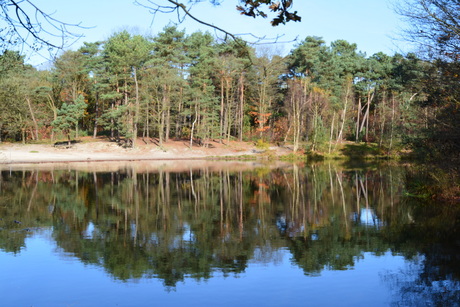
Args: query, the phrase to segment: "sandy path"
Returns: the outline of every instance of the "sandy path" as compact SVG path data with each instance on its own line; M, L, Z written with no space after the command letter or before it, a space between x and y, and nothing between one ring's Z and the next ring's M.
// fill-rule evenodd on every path
M146 144L142 142L134 148L123 148L114 143L100 140L101 141L83 141L74 145L70 148L56 148L52 145L34 144L9 144L5 143L0 145L0 164L37 163L62 162L81 162L104 161L127 161L160 160L197 159L201 159L213 157L219 157L245 155L257 155L262 152L249 143L242 143L234 142L230 144L224 145L216 143L210 144L210 148L198 147L189 148L185 142L169 142L160 147L154 144ZM269 153L278 155L287 154L290 152L287 148L271 147Z

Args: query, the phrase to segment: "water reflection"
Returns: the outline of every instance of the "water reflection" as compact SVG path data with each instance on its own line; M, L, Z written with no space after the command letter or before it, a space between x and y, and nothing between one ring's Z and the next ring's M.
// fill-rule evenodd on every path
M170 165L126 164L114 169L106 168L101 171L80 168L28 169L2 171L0 179L0 249L5 252L18 254L25 248L25 240L38 229L51 228L51 237L64 254L76 257L83 263L101 267L114 278L123 281L158 278L170 289L186 279L207 280L218 274L225 276L242 274L247 269L249 262L276 262L286 250L291 254L291 261L308 276L320 276L324 270L349 270L367 253L376 256L392 253L417 262L417 269L404 274L389 272L384 277L385 282L396 289L397 301L409 304L419 301L421 292L435 303L458 302L459 294L458 243L457 210L421 205L405 198L406 169L399 167L386 166L375 170L364 169L348 170L333 164L266 166L221 163L190 167L182 161L179 169ZM414 277L405 278L409 273Z

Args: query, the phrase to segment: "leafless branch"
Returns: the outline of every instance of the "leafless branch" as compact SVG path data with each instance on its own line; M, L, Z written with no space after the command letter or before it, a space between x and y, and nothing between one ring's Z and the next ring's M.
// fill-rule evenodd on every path
M189 17L193 20L201 24L211 28L228 36L237 41L237 37L232 33L212 24L206 22L198 18L191 14L190 9L187 8L185 4L172 0L166 0L174 6L161 5L151 0L146 0L150 5L143 4L136 0L135 4L149 9L152 13L156 14L157 12L164 13L170 13L177 12L179 21L181 22L185 19L180 17L180 12L184 13L185 15Z
M6 49L12 46L22 46L22 48L29 48L35 52L45 47L49 51L62 49L71 45L84 35L73 33L73 29L85 29L81 24L73 24L62 21L54 17L54 13L47 13L38 7L30 0L2 0L0 3L0 25L3 21L3 28L0 32L0 49ZM56 37L61 41L55 42Z
M409 28L405 29L403 33L404 39L410 42L418 44L426 53L428 57L432 57L449 58L455 60L459 60L460 46L460 3L457 1L433 0L403 0L396 7L396 12L408 22Z
M296 39L288 41L279 41L285 35L278 35L275 37L267 38L266 36L260 37L250 33L233 33L215 25L207 22L197 17L190 12L193 6L202 1L190 1L189 7L182 3L175 0L166 0L170 5L159 4L158 1L152 0L146 0L148 4L144 4L137 0L134 3L149 10L154 16L158 13L164 13L168 14L173 13L177 14L178 23L182 23L187 16L196 22L215 30L215 31L224 35L224 41L230 38L236 41L239 39L250 36L255 40L251 41L246 41L249 45L255 45L281 43L287 43L295 41ZM210 0L210 2L217 5L222 2L218 0Z

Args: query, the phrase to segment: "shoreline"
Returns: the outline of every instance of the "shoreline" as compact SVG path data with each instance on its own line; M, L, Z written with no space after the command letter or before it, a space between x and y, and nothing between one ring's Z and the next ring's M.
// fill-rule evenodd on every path
M247 142L232 142L227 145L214 142L208 147L188 147L186 142L180 141L172 141L164 143L161 147L154 144L143 144L139 141L134 148L123 148L112 142L100 140L94 141L84 141L74 144L69 148L57 148L49 144L26 144L6 143L0 144L0 165L25 164L66 163L74 163L97 162L105 163L114 162L157 161L206 160L222 160L228 158L234 158L240 156L258 156L263 155L263 151L257 149L255 145ZM278 147L270 147L268 150L270 154L278 156L291 153L290 148Z

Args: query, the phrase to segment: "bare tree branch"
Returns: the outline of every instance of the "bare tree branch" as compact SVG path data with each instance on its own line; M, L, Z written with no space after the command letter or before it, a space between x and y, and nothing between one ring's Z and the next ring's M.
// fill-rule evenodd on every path
M429 58L435 57L457 61L460 60L460 1L436 0L403 0L396 8L396 12L408 21L409 27L404 32L404 38L408 41L419 44Z
M136 0L135 4L148 9L154 16L158 13L164 13L168 14L173 13L177 13L178 22L181 23L188 17L195 21L216 31L217 32L224 34L224 42L229 37L236 41L244 36L250 36L256 40L247 43L252 45L282 43L286 43L298 40L297 39L286 41L278 41L285 35L278 35L275 37L269 38L265 36L261 37L255 35L251 33L234 33L198 18L190 12L196 3L202 2L202 0L193 0L189 1L190 5L188 7L183 3L173 0L164 0L172 4L170 5L159 4L157 0L145 0L150 4L147 5L140 2L140 0ZM218 5L224 0L208 0L214 5ZM287 1L282 1L286 11L291 5ZM255 15L246 14L242 12L242 14L249 16L256 17ZM240 2L248 3L251 1L239 0ZM257 16L265 16L267 15L259 14ZM237 10L241 11L242 10L237 7ZM181 11L185 15L181 16ZM261 1L264 2L273 2L271 1ZM261 5L257 5L258 8Z
M28 48L36 52L45 47L49 52L55 50L59 50L70 46L83 36L72 31L76 28L81 29L86 28L78 24L73 24L65 22L53 17L54 13L47 13L38 7L30 0L0 0L0 25L2 25L0 31L0 50L4 50L16 46L24 48Z
M172 0L166 0L174 6L169 6L161 5L151 0L147 1L153 6L148 6L143 4L136 0L135 4L146 8L150 10L154 14L158 12L163 13L170 13L177 12L178 16L178 19L182 22L184 18L180 18L179 11L182 11L185 15L189 17L195 21L201 24L216 30L230 37L235 40L238 38L233 34L219 27L199 19L192 15L189 9L182 3Z

